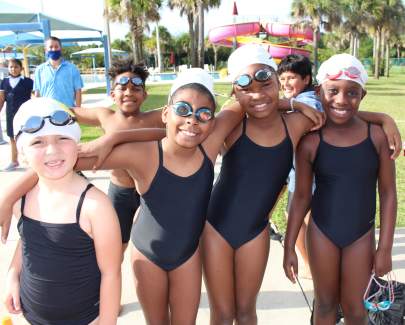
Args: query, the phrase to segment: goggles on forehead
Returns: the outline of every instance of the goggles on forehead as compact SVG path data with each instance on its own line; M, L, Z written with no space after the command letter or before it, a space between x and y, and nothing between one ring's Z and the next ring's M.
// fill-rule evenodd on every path
M388 280L385 284L381 284L378 279L376 279L374 274L372 274L364 295L363 298L363 302L364 306L367 310L375 313L381 311L386 311L390 308L394 301L394 290L393 286L394 286L393 282L390 278L390 275L388 275ZM374 282L376 288L377 288L375 292L369 295L371 290L371 286Z
M40 130L44 127L45 123L45 119L49 119L50 123L56 126L63 126L67 125L72 124L76 121L76 118L65 111L61 110L55 110L51 115L43 117L43 116L30 116L17 134L15 138L16 138L23 133L28 133L32 134Z
M330 80L336 80L340 78L343 74L347 76L348 78L353 79L359 79L361 76L361 72L357 67L351 66L351 67L340 69L326 73L326 78Z
M244 74L237 77L233 84L243 88L247 87L251 84L253 80L255 80L259 82L263 82L267 81L272 78L273 72L267 69L260 69L255 72L253 77L252 77L248 74Z
M177 115L182 117L186 117L190 116L194 114L195 118L200 122L205 123L209 121L213 118L214 115L211 109L207 107L202 107L198 108L194 113L191 104L188 103L184 101L180 101L173 104L172 105L173 112Z
M122 76L116 81L115 82L116 85L126 86L130 81L134 86L144 86L144 84L143 80L139 77L132 77Z

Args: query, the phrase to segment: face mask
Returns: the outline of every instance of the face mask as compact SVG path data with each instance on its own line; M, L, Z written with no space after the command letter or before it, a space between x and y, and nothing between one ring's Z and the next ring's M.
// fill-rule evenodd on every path
M54 51L48 51L47 53L47 57L55 61L58 60L61 56L61 50L58 50Z

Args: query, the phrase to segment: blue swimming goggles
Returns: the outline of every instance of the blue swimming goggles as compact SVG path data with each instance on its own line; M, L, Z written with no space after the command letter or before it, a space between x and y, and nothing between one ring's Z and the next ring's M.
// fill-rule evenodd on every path
M248 74L244 74L237 77L233 84L238 86L244 88L248 87L252 82L254 80L258 81L259 82L263 82L267 81L271 78L273 74L271 70L267 69L260 69L255 72L253 77L252 77Z
M388 280L386 284L381 284L375 276L376 275L372 274L364 295L363 298L363 303L366 310L376 313L376 312L389 310L394 301L394 293L393 282L390 275L388 275ZM377 291L370 295L371 286L374 281L377 287Z
M190 116L194 114L195 118L200 122L205 123L211 120L214 116L214 114L210 108L206 107L202 107L198 108L194 113L192 106L187 102L183 101L179 101L171 105L174 113L177 115L182 117L186 117Z
M49 119L50 123L56 126L63 126L67 125L72 124L76 121L76 118L67 112L62 110L55 110L51 115L43 117L44 116L32 116L28 118L24 125L22 125L19 131L15 137L16 139L22 132L31 134L36 132L43 128L45 124L45 119Z
M115 85L118 85L125 86L130 82L135 86L144 86L144 84L143 80L139 77L135 77L121 76L116 82L115 80Z

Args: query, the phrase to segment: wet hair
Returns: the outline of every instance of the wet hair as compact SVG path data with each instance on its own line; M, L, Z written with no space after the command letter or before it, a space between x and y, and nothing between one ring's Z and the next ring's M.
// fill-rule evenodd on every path
M285 72L291 72L300 75L302 79L309 76L309 82L304 91L309 90L313 88L312 79L312 64L310 60L306 57L302 55L296 54L292 54L284 57L281 61L278 66L278 70L277 71L279 76Z
M146 80L149 75L149 73L145 65L142 63L135 64L133 59L131 58L129 59L117 59L112 61L112 64L108 72L109 76L114 83L116 77L121 74L124 73L128 72L133 73L140 77L144 84Z
M12 58L8 60L8 64L12 63L17 64L22 70L23 66L21 60L14 58Z
M173 104L173 100L178 93L180 91L188 89L196 90L196 91L201 93L208 97L210 99L212 106L215 112L216 106L216 101L212 94L211 93L204 85L197 83L189 83L191 84L187 84L180 87L172 94L170 98L169 105Z
M60 39L59 38L54 36L51 36L45 40L45 44L49 41L54 41L58 42L59 45L62 49L62 44Z

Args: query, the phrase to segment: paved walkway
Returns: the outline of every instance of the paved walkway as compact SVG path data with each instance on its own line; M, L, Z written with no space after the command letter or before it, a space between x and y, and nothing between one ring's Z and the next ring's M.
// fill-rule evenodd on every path
M309 311L298 285L291 284L284 275L282 268L282 248L278 242L272 241L269 259L262 289L257 302L259 325L298 324L309 324ZM127 252L122 266L123 278L123 292L122 297L123 309L118 321L119 325L145 324L141 310L134 289L129 260L129 252ZM393 253L394 269L398 280L405 283L405 228L396 230ZM0 293L4 292L5 277L9 263L11 259L18 236L14 222L8 243L0 246ZM209 324L209 308L207 294L204 286L202 290L200 307L197 320L197 325L204 325ZM108 173L100 171L95 173L86 173L93 183L101 189L107 191ZM0 172L0 194L23 171L19 170L11 173ZM9 145L0 145L0 169L4 168L9 162ZM84 95L84 105L89 104L96 105L101 100L105 100L105 95L93 96ZM312 300L313 293L311 281L302 278L301 282L309 299ZM20 317L13 317L13 324L28 324ZM0 319L5 313L5 307L0 303ZM1 119L3 130L5 129L4 117L2 112ZM220 167L217 163L216 173Z

